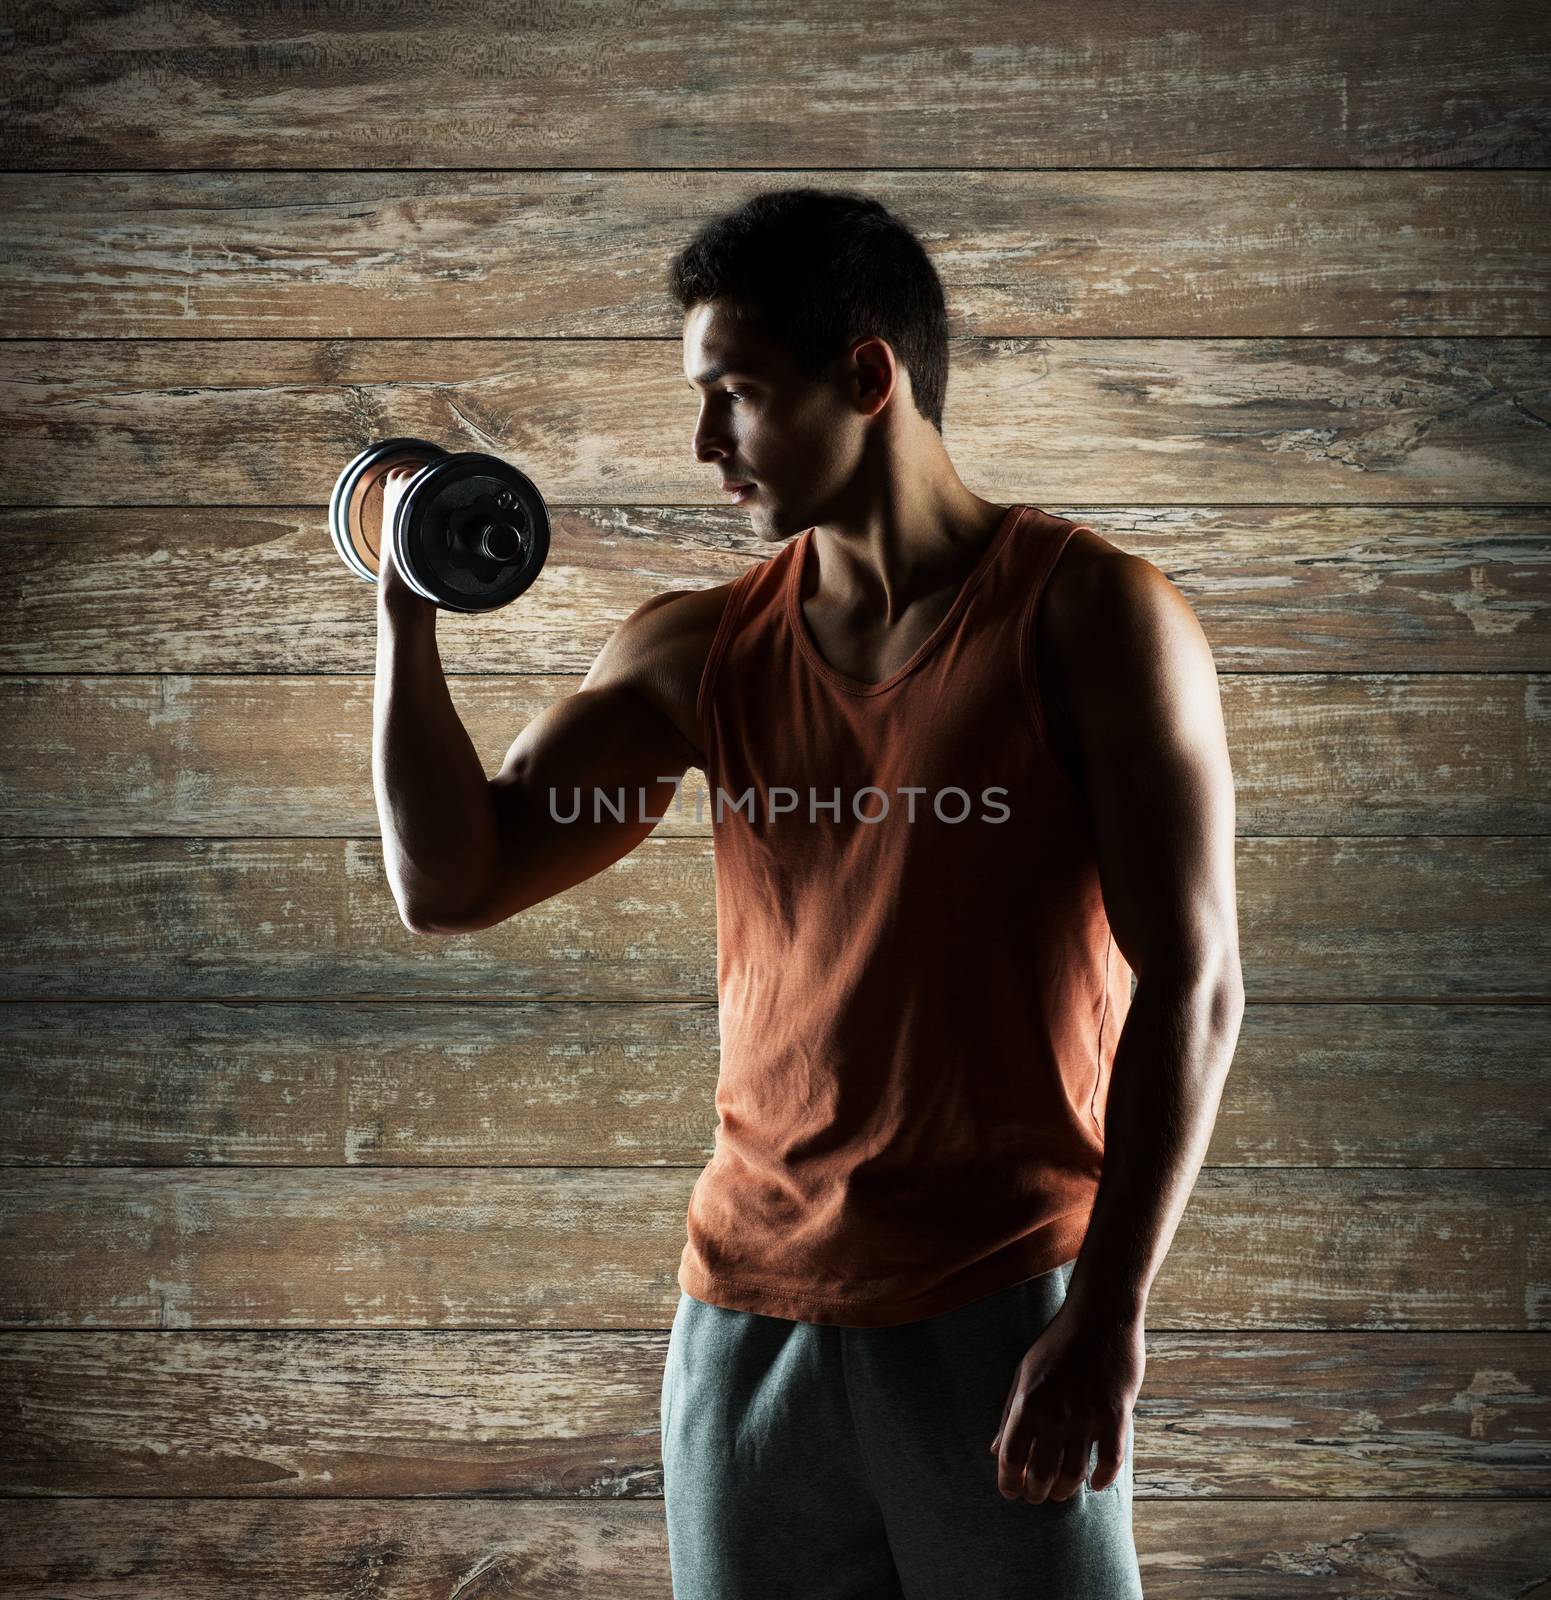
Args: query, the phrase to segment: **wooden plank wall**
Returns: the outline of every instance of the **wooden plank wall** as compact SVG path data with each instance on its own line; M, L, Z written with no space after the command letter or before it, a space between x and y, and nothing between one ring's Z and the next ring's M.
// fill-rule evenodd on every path
M13 9L5 65L0 411L6 431L0 650L2 957L0 1590L30 1596L668 1596L657 1403L688 1190L711 1150L716 1041L710 828L686 814L599 877L484 935L418 939L399 925L382 875L369 775L373 594L332 553L323 508L340 465L374 437L407 432L509 456L555 504L554 556L538 590L505 613L439 624L456 700L492 770L522 722L573 686L616 623L652 592L728 579L761 552L687 448L694 412L662 269L700 219L758 189L806 181L875 193L920 230L947 284L955 329L946 441L972 488L1077 516L1161 566L1192 600L1216 651L1238 780L1246 1023L1209 1160L1153 1298L1136 1438L1137 1540L1152 1597L1529 1596L1551 1584L1551 1271L1546 1234L1551 830L1550 30L1543 4L1374 0L1366 6L841 3L815 7L499 3L421 12L324 0L298 7L122 3Z

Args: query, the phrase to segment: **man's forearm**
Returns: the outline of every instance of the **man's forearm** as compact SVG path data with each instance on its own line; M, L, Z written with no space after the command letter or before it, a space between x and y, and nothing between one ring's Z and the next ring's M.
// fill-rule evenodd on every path
M1105 1118L1105 1155L1093 1212L1067 1295L1105 1306L1121 1316L1140 1318L1206 1154L1237 1038L1244 1002L1236 968L1231 977L1215 975L1192 979L1164 976L1139 980L1116 1050Z
M497 844L496 816L483 764L454 708L440 662L435 633L435 608L414 608L392 612L379 603L373 726L372 774L383 844L385 870L403 921L429 931L440 916L452 916L466 908L493 868Z

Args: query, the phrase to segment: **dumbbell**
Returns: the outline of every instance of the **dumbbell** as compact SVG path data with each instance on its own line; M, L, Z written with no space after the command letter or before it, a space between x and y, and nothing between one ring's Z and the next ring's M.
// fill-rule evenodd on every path
M541 495L528 476L500 458L480 452L449 452L422 438L398 437L379 441L358 454L338 476L329 500L329 526L334 545L347 566L364 580L378 581L385 477L395 466L415 470L400 498L391 531L393 561L413 590L443 608L467 613L500 608L522 594L540 574L549 549L549 516Z

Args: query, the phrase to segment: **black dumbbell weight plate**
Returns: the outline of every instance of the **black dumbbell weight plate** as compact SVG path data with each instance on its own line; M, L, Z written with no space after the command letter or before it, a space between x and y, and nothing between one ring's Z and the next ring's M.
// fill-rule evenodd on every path
M395 466L419 468L448 454L443 448L425 439L398 437L379 441L359 453L338 476L329 501L329 527L335 548L348 567L364 579L375 582L378 575L384 477Z
M519 469L486 453L444 453L420 471L400 501L393 531L395 561L416 591L446 609L470 612L489 610L506 604L524 592L540 574L549 550L549 520L544 502L535 485Z

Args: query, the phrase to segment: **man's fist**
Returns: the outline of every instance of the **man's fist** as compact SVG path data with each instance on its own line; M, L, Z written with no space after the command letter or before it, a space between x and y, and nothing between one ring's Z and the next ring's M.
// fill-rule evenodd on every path
M396 466L385 472L382 481L382 522L379 536L378 571L379 606L401 613L435 613L437 606L412 588L394 561L392 533L398 506L409 483L420 469L419 464L411 466Z

